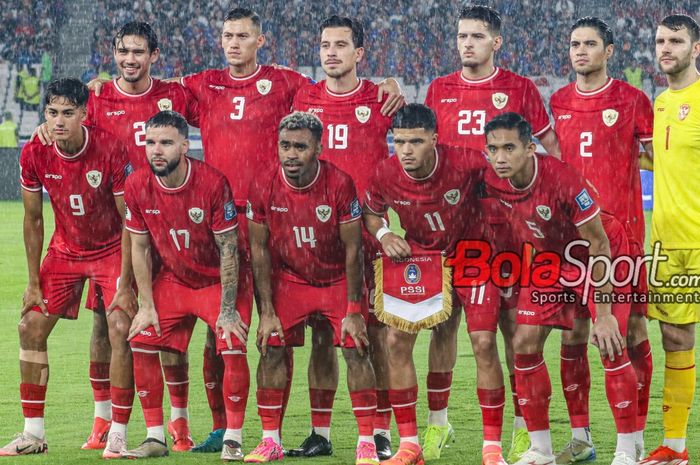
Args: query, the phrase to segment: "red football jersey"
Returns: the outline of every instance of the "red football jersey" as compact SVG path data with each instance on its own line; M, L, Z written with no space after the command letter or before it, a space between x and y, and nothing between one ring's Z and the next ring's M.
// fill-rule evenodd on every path
M49 251L69 258L84 259L97 259L112 254L120 245L122 229L122 219L116 207L114 197L123 195L125 179L131 171L124 145L107 132L91 127L83 127L85 138L84 146L77 154L69 155L62 152L57 145L43 146L36 138L23 147L20 159L20 182L23 189L34 192L42 192L42 187L48 191L55 218L55 230L49 245Z
M127 94L120 89L116 79L103 85L99 97L91 93L87 107L89 124L96 126L110 132L127 147L129 159L134 169L138 169L149 166L146 156L145 124L153 115L163 110L173 110L183 115L191 125L197 125L197 116L196 103L186 89L177 83L166 83L156 79L152 79L148 90L140 94Z
M275 68L271 66L260 66L249 77L235 78L231 76L228 69L208 70L183 78L183 85L191 91L197 100L200 111L199 117L205 161L226 175L236 196L236 205L243 207L248 197L248 190L251 180L262 171L277 164L277 130L280 120L290 113L294 96L299 88L309 82L309 78L294 71Z
M539 137L551 128L548 115L539 91L533 82L526 78L507 70L496 67L494 71L489 77L475 81L464 78L461 71L437 78L430 84L424 103L435 111L438 124L438 139L441 144L470 148L474 150L483 151L486 143L484 130L487 123L496 116L508 112L520 113L532 126L534 136Z
M329 161L352 177L360 197L364 195L369 181L377 164L388 157L387 133L391 128L391 118L381 114L382 102L377 102L378 86L367 80L360 80L358 86L350 92L339 94L329 91L326 86L326 81L308 85L299 90L293 104L295 110L314 113L322 122L324 126L323 148L321 158Z
M644 244L645 226L642 205L639 165L640 142L652 141L653 125L653 109L649 98L640 90L624 82L610 78L602 88L589 92L579 91L574 82L553 93L550 103L555 121L555 129L561 149L562 159L576 168L594 185L600 197L601 208L611 213L631 230L637 243Z
M313 182L302 189L293 187L286 179L281 167L274 169L258 179L251 185L247 216L250 221L267 225L270 234L268 245L275 268L279 269L286 279L318 286L333 284L344 278L346 273L345 260L345 249L340 237L340 224L361 220L361 207L351 178L345 173L325 161L319 161L319 169Z
M439 147L436 153L437 161L431 174L425 178L419 179L412 177L402 167L397 156L379 163L371 180L366 196L365 206L377 214L383 214L390 208L394 209L399 216L401 225L406 232L405 239L411 244L427 250L439 250L451 253L457 241L461 239L483 239L485 235L485 224L479 200L484 173L489 167L481 152L475 152L465 156L470 150Z
M126 226L129 231L138 234L150 234L152 243L161 258L162 263L161 274L162 278L196 289L212 285L220 282L220 269L219 250L213 235L236 229L238 225L232 193L225 177L217 170L197 160L186 158L188 168L186 180L180 187L171 189L164 186L161 180L149 170L140 170L130 176L126 186L125 198L128 208Z
M497 199L497 203L508 217L512 219L513 228L522 240L532 243L536 250L556 252L563 258L566 246L572 241L580 238L577 228L594 218L600 211L591 188L583 177L572 167L550 155L534 155L535 165L535 174L531 184L522 189L514 188L509 180L499 178L493 170L488 170L485 177L488 195Z

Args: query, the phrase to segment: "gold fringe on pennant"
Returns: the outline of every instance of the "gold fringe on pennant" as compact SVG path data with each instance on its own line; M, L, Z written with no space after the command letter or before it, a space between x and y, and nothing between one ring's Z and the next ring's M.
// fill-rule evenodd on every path
M407 333L412 334L416 334L422 329L428 329L449 319L452 313L453 294L452 289L452 268L445 265L445 258L443 255L442 260L442 297L443 305L441 310L427 318L416 322L412 322L385 311L383 305L383 261L381 257L377 258L373 263L375 276L375 287L374 310L375 317L383 323Z

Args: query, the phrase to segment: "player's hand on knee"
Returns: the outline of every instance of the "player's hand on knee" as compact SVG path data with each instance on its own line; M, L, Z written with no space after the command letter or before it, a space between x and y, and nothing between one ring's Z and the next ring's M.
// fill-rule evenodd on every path
M591 340L593 344L599 348L602 357L606 357L613 361L615 360L615 356L622 356L622 351L625 347L625 341L620 333L618 323L616 319L613 315L604 315L597 318L593 326L591 334Z
M42 292L40 286L36 285L37 286L28 286L23 296L23 303L21 311L21 316L23 316L28 312L34 307L36 306L40 307L42 314L47 317L49 316L48 310L44 301Z
M365 349L369 346L368 334L364 319L360 313L350 313L343 319L341 327L341 336L340 340L341 346L344 346L345 340L348 335L353 339L356 349L361 356L364 356Z
M379 83L378 88L378 102L381 102L385 94L388 96L380 111L383 116L393 116L405 103L405 99L398 81L392 78L388 78Z
M153 326L156 333L160 338L161 334L161 330L160 329L158 315L153 304L147 305L142 304L132 322L127 340L130 340L144 330L150 326Z
M222 309L216 324L217 331L226 342L229 350L233 349L233 345L231 335L235 336L241 344L245 345L247 341L248 327L242 320L238 311L234 309Z
M42 145L46 146L53 144L53 139L47 123L42 123L41 125L37 126L30 137L30 141L32 141L37 137Z
M267 353L268 339L274 335L278 336L283 346L285 344L284 335L281 323L278 316L275 313L271 314L261 313L260 320L256 336L256 344L264 357Z
M408 243L402 238L396 234L392 233L387 233L381 239L381 243L384 253L393 260L402 259L411 256L411 249Z
M95 96L99 96L101 91L102 85L111 81L111 79L108 79L96 78L88 82L87 86L89 90L94 92Z
M112 301L106 310L107 317L118 307L130 318L133 320L138 310L138 305L136 296L132 288L130 287L124 289L118 288Z

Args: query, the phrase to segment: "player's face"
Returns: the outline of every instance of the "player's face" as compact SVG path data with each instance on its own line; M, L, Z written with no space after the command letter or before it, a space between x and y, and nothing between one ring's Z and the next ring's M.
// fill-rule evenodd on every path
M607 65L607 61L613 53L613 44L605 48L603 40L595 28L587 27L581 27L572 31L570 40L569 55L573 69L578 74L585 76L605 69Z
M176 128L171 126L165 126L163 127L149 127L146 131L146 155L152 170L155 175L161 177L165 177L172 173L178 166L187 152L189 147L189 142L184 136L180 134Z
M138 82L149 77L151 65L156 62L159 56L159 48L153 51L149 51L147 39L145 37L134 35L127 35L118 41L114 50L114 57L118 70L125 81L132 83Z
M82 132L81 123L86 117L86 110L85 106L79 107L71 103L63 97L54 97L46 106L44 111L47 124L51 133L56 141L65 141L76 137Z
M306 129L292 130L284 129L279 133L278 142L278 154L285 176L290 179L306 179L315 175L317 169L318 157L321 151L321 144L314 137L310 130Z
M364 48L356 48L353 43L352 36L352 30L347 27L324 28L321 35L320 57L323 70L329 77L336 78L340 78L348 74L354 70L358 62L362 59L364 52Z
M512 178L520 174L526 169L528 162L534 155L536 145L532 143L525 144L520 138L517 129L497 129L487 133L487 140L486 149L491 164L497 175L501 178Z
M692 43L688 30L684 27L676 31L663 26L658 26L656 34L656 57L661 71L669 75L674 75L684 71L693 64L700 53L700 42Z
M428 167L433 165L435 154L435 148L437 141L437 132L423 128L417 128L403 129L395 128L393 131L395 152L404 170L409 173L423 171Z
M493 35L485 22L478 20L464 19L459 21L458 25L457 44L461 62L463 67L477 67L486 64L493 56L494 52L500 48L502 43L502 37Z
M240 66L256 61L257 50L265 44L265 38L249 17L244 19L232 20L224 22L221 38L222 45L228 64L232 66Z

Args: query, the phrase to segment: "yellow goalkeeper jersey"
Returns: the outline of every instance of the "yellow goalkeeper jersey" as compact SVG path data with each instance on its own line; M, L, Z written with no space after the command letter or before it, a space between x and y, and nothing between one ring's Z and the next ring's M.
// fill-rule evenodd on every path
M660 241L663 249L700 249L700 80L683 89L675 90L668 89L658 96L654 104L654 128L653 132L654 168L654 201L652 219L652 242Z

